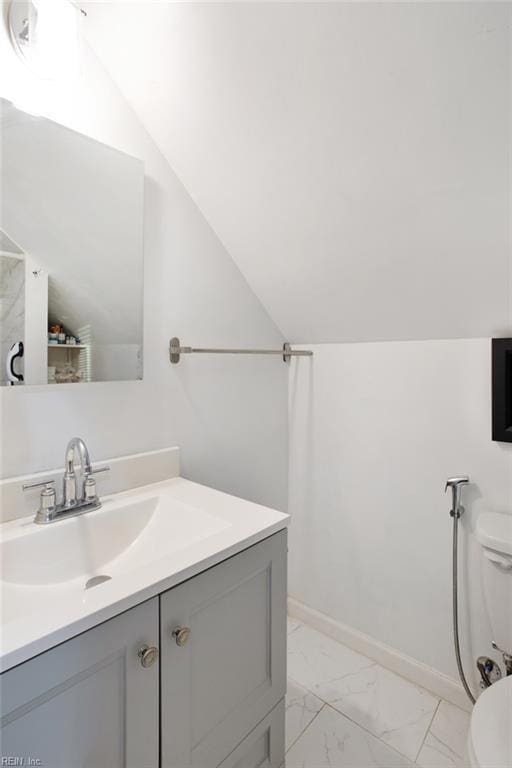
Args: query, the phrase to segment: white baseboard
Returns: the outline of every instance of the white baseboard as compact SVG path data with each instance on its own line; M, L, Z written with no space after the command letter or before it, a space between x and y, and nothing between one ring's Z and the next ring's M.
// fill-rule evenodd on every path
M461 685L455 680L429 666L406 655L394 648L383 643L308 606L293 598L288 597L288 611L289 615L303 621L315 629L379 663L383 666L431 692L438 697L442 698L471 713L472 707Z

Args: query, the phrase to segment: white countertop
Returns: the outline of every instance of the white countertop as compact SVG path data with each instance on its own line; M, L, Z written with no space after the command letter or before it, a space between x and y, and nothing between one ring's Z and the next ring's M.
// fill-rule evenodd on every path
M0 585L1 612L0 671L4 671L180 583L286 527L291 519L287 515L178 477L103 498L101 510L43 526L33 524L33 515L0 525L0 545L3 549L2 578ZM110 580L86 590L86 579L99 574L110 575Z

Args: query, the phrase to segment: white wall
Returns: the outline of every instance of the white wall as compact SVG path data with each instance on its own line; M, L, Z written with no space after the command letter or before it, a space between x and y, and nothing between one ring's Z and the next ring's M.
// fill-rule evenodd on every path
M127 381L143 378L142 363L142 351L138 344L96 344L91 347L91 369L93 373L93 380L101 382L110 381Z
M273 316L285 328L293 321L303 343L368 339L370 343L342 343L313 345L314 359L294 362L290 375L290 511L292 515L290 558L290 594L307 605L456 679L451 622L451 520L444 485L447 476L467 472L473 482L466 496L468 513L462 522L463 643L466 666L472 676L477 654L497 655L490 647L491 634L480 585L480 552L472 534L480 510L495 510L512 514L512 445L491 442L490 335L512 335L512 248L510 222L512 191L512 68L511 3L401 4L378 10L370 3L365 11L347 10L374 22L379 14L416 26L412 38L405 35L386 53L387 35L378 38L380 75L396 85L410 81L409 97L404 90L397 110L385 108L384 127L394 126L397 137L404 126L403 145L387 157L377 135L382 125L376 113L383 104L377 81L365 82L365 98L376 107L373 123L361 132L359 151L347 164L363 163L366 149L376 161L367 172L389 162L396 179L408 180L405 186L389 184L387 193L378 202L369 176L362 174L358 203L361 222L368 230L340 248L322 277L330 293L314 292L313 307L322 298L321 315L307 328L308 311L300 321L292 303ZM370 238L377 237L371 258L363 258ZM352 298L347 302L341 289L344 270L350 274L344 283ZM409 162L406 157L411 141L418 141ZM473 119L484 103L488 99L485 114ZM496 200L491 213L484 201ZM476 169L480 162L488 169L481 174ZM392 337L411 341L376 341ZM429 186L437 174L440 186ZM412 107L421 96L422 109ZM353 309L357 301L362 319Z
M190 478L281 508L286 506L287 435L286 368L277 361L257 358L187 358L176 368L168 363L167 348L170 336L180 335L184 343L200 345L280 345L283 339L191 199L102 67L87 48L85 52L83 81L69 88L58 88L35 81L13 56L4 26L0 26L0 94L24 108L37 109L37 100L46 116L144 160L146 172L145 205L145 283L144 382L74 385L6 390L1 391L2 435L1 473L4 477L61 465L66 441L76 433L86 440L94 460L177 444L182 447L183 473Z
M490 442L490 339L326 345L313 346L314 358L294 361L290 374L290 511L292 515L289 592L296 599L456 679L457 675L452 647L451 614L451 537L450 498L443 493L447 476L468 473L473 483L464 500L469 513L462 520L463 584L472 599L464 599L463 641L468 668L478 653L492 654L489 628L480 591L479 550L470 534L481 509L512 513L512 446Z

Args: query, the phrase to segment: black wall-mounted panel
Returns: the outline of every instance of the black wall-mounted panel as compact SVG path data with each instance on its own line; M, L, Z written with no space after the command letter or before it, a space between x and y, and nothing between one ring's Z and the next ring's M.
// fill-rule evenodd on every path
M492 342L492 440L502 442L512 442L512 338L494 338Z

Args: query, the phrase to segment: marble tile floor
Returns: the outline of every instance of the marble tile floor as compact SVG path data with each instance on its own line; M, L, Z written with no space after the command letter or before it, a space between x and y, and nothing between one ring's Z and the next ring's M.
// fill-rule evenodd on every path
M288 619L288 684L286 714L286 768L328 768L339 766L346 768L409 768L414 765L424 768L467 768L466 749L469 714L399 676L295 619Z

